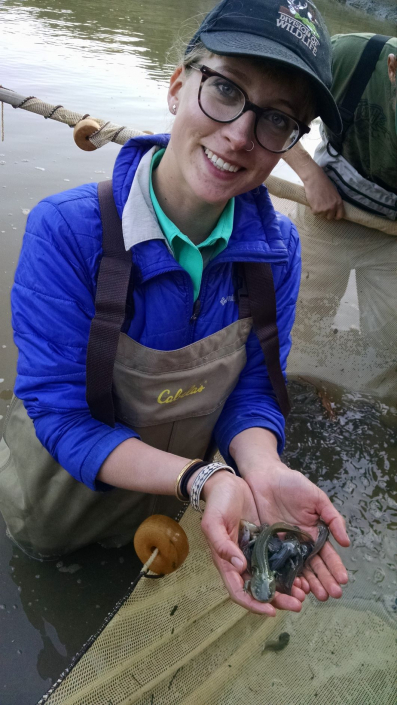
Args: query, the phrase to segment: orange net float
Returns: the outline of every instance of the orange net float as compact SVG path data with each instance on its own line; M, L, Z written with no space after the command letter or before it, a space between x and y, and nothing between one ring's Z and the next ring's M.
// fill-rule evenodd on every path
M96 150L96 146L90 142L88 138L94 133L100 129L100 125L92 118L86 118L81 120L75 125L73 133L74 140L78 147L85 151L92 151Z
M137 530L134 537L134 546L136 553L144 565L146 563L157 548L158 554L150 565L150 570L155 573L160 574L170 574L179 568L185 560L189 551L189 545L187 535L178 522L167 516L166 515L153 515L144 520Z

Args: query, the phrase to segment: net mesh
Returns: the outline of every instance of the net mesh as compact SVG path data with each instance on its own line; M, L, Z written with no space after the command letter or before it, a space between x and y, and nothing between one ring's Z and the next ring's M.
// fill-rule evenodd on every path
M252 614L232 603L214 566L200 528L200 516L189 508L181 521L190 541L190 553L184 565L175 573L157 581L142 578L125 603L70 672L39 702L56 705L223 705L264 703L278 705L397 705L395 620L382 602L373 599L373 585L359 569L345 590L342 600L319 603L308 597L300 614L280 613L273 620ZM302 239L303 275L289 366L289 376L319 379L335 386L396 399L396 373L397 239L376 229L371 215L367 225L343 222L335 223L313 216L307 207L292 201L288 183L282 199L278 183L275 206L296 223ZM289 632L290 641L282 651L273 648L280 633ZM390 223L386 226L397 234L397 224Z
M351 705L396 705L396 632L383 607L371 600L371 587L358 579L345 590L343 601L320 604L308 598L300 615L280 613L274 620L251 614L230 601L212 561L202 533L198 514L189 508L181 522L189 538L190 550L187 560L177 572L155 582L142 578L130 597L83 657L49 697L41 701L56 705L127 705L172 704L219 705L273 703L280 705ZM281 651L271 651L272 641L286 630L290 635L289 645Z

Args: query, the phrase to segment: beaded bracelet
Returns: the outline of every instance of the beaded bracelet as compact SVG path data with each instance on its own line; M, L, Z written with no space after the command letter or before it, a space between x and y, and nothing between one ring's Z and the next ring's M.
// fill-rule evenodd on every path
M178 499L183 502L189 501L189 497L186 491L182 492L181 484L184 479L186 473L189 473L189 478L193 472L203 465L206 464L200 459L195 459L189 461L182 469L177 478L175 484L175 494Z
M236 474L234 469L224 463L218 462L212 462L214 463L207 464L197 475L193 483L190 494L190 502L192 507L197 511L201 512L200 503L200 496L205 483L214 473L220 470L226 470L235 475Z

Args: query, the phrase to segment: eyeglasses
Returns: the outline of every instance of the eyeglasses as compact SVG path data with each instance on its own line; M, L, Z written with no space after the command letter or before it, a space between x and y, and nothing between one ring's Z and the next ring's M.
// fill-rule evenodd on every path
M247 111L253 111L255 115L254 135L259 145L263 148L274 153L284 153L293 147L303 135L309 133L310 129L307 125L283 112L272 108L262 108L249 101L248 96L244 90L223 75L203 65L199 66L192 65L189 67L202 73L198 96L198 103L203 113L212 120L221 123L230 123L236 120Z

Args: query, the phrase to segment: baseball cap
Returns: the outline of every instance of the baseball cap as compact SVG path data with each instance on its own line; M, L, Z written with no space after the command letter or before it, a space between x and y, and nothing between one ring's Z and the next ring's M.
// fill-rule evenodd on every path
M269 59L302 71L311 81L314 86L319 114L323 121L331 131L337 134L343 129L338 109L330 90L332 79L332 50L329 34L322 17L313 3L305 0L222 0L205 18L198 30L188 45L187 52L200 40L209 51L221 55L255 57Z

